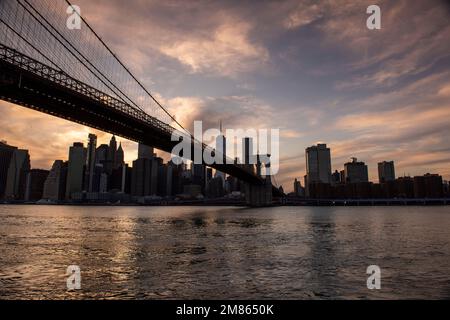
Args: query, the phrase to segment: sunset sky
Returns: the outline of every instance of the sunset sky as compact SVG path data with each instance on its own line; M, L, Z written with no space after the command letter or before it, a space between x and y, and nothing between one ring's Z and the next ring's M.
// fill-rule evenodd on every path
M397 176L439 173L450 180L450 6L444 1L343 1L208 1L78 0L73 2L98 33L141 80L185 126L191 127L194 120L203 120L205 128L216 127L221 119L225 128L279 128L281 134L280 171L276 179L289 192L294 178L302 178L305 173L305 148L318 142L326 142L331 149L333 170L341 170L350 157L356 157L369 165L370 179L378 182L376 163L385 160L395 160ZM32 167L49 169L54 159L67 159L69 145L76 141L86 142L89 131L97 133L101 144L109 141L109 135L63 120L0 101L0 140L30 150ZM379 4L382 14L382 30L366 29L366 8L372 4ZM122 142L128 163L136 157L136 143L117 138Z

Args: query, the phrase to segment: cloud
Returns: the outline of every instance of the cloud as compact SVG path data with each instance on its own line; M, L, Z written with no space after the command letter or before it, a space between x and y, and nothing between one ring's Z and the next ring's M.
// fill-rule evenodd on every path
M193 128L193 122L199 120L203 121L203 129L214 128L218 128L220 120L223 124L224 128L243 129L274 128L271 126L273 119L273 110L271 106L263 102L252 96L224 96L222 97L207 97L203 98L195 97L178 97L167 100L165 103L169 108L171 113L178 115L177 120L181 122L186 128L192 132Z
M364 4L360 2L356 2L349 11L345 11L345 19L342 10L336 9L336 15L325 22L320 28L324 32L326 41L339 44L347 50L351 61L347 65L350 71L354 73L351 78L337 82L336 89L351 89L392 86L397 84L406 77L413 77L432 68L441 60L450 57L450 44L447 40L450 36L450 28L448 24L448 13L442 9L442 3L438 1L420 2L402 1L381 1L379 5L382 11L382 30L373 31L365 28L365 17L361 14ZM412 27L415 31L411 32Z
M437 96L448 97L450 96L450 83L449 83L445 85L440 88L437 94L439 95Z
M235 76L238 74L255 70L262 67L268 61L269 57L268 51L263 47L259 45L251 43L247 35L251 29L251 24L241 21L232 21L231 19L221 25L214 31L210 37L201 37L182 40L169 45L164 45L160 49L163 53L178 60L189 67L192 72L208 73L209 72L226 76Z
M430 171L448 176L449 150L435 151L447 143L446 138L450 133L450 104L437 105L430 109L419 109L414 106L380 112L368 112L343 116L336 121L335 129L341 131L349 133L351 138L338 139L330 142L334 156L340 166L351 156L355 156L371 164L371 178L377 182L377 176L375 164L380 161L387 160L395 160L398 172L406 172L418 175Z
M289 29L293 29L301 27L309 24L315 21L323 16L323 12L324 8L320 4L314 3L307 4L302 2L298 6L298 7L293 10L283 22L285 28Z
M298 138L302 136L304 135L300 132L296 130L286 129L287 130L282 129L281 133L281 137L286 138Z
M99 1L95 3L81 0L80 3L83 13L94 26L98 26L102 35L108 40L119 53L121 57L127 57L133 69L142 72L143 66L146 65L159 68L162 63L167 63L166 58L174 59L193 73L209 74L214 76L235 77L239 74L263 69L269 58L269 52L262 44L252 40L250 35L255 25L240 15L231 7L218 3L192 2L180 1L152 2L132 1L124 6L123 1Z
M110 134L90 128L32 110L14 105L0 100L0 109L2 116L0 119L0 140L6 140L8 144L16 146L23 149L28 149L30 153L32 167L36 168L49 169L54 161L58 159L67 160L69 147L75 142L83 142L86 147L89 133L95 133L98 137L98 145L102 143L109 143ZM122 138L118 138L118 142L122 142L127 162L135 159L137 151L136 144Z

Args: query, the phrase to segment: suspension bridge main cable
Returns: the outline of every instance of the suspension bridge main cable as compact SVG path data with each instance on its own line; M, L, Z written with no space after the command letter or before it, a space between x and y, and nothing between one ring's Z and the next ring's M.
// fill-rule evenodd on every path
M137 78L125 65L118 57L101 38L93 29L89 24L84 18L84 17L75 10L74 10L81 19L89 29L96 37L107 50L124 69L132 78L157 105L172 119L175 123L193 138L196 140L190 132L182 126L176 118L157 100L146 88ZM72 7L72 5L69 0L65 0L68 5Z
M28 0L22 0L29 6L38 14L40 18L48 24L66 43L90 65L107 81L118 91L123 95L121 96L118 95L125 104L124 98L127 100L142 112L145 112L130 98L119 88L111 81L97 68L76 48L55 28L51 24L33 5L28 2ZM115 91L102 79L93 71L72 51L57 37L31 12L24 5L20 0L18 0L18 3L43 27L69 52L90 72L110 90L113 92Z

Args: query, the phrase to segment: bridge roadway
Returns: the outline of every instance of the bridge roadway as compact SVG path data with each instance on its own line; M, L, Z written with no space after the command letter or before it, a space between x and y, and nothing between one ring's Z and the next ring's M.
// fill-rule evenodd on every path
M178 141L171 141L171 137L174 132L181 137L182 133L171 126L124 102L108 95L74 78L63 72L31 58L11 48L0 44L0 99L25 107L117 135L133 141L142 143L170 153ZM240 165L231 164L214 164L209 166L235 177L252 185L262 185L265 180ZM191 155L195 154L195 150L209 148L204 144L193 141ZM280 190L272 185L273 196L281 196Z

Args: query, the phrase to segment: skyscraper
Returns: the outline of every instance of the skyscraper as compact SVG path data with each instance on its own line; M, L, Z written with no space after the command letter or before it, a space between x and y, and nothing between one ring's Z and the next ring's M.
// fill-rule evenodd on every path
M125 193L129 193L130 191L128 186L131 185L131 168L129 168L127 164L124 164L113 170L112 173L110 177L109 186L109 190L111 190Z
M86 188L88 192L93 192L93 187L95 168L95 158L96 152L97 136L94 134L89 134L89 141L87 150L86 167L86 176L87 188Z
M255 164L255 162L253 160L254 155L253 152L253 139L249 137L245 137L242 141L242 161L244 165L248 165Z
M66 199L70 199L72 194L76 192L81 192L83 189L83 176L86 160L86 150L82 142L75 142L71 148L70 146L69 153L68 168L66 190Z
M193 163L192 166L192 184L200 186L202 194L203 193L204 193L206 186L206 166L202 164L197 164Z
M100 164L106 167L107 164L110 158L109 146L106 144L102 144L96 149L95 162L96 164Z
M153 148L140 143L139 142L138 153L138 159L133 162L131 184L131 194L134 196L142 196L157 195L158 162L154 158Z
M25 201L37 201L42 199L44 186L46 180L49 174L49 170L35 169L31 169L27 174L27 178L25 196Z
M157 162L152 159L141 158L134 161L133 162L131 182L131 194L134 196L145 196L156 195L157 191L157 179L158 169Z
M109 153L108 158L111 162L111 168L110 170L117 168L116 158L117 154L117 142L115 136L113 135L110 140L109 149Z
M68 163L61 160L55 160L44 184L43 194L42 198L45 199L55 201L59 201L64 199L66 192L65 194L67 179L67 175Z
M308 184L315 183L331 183L331 161L330 148L327 148L327 144L317 144L317 146L311 146L306 149L306 164L307 182Z
M378 163L378 171L379 183L383 183L389 181L394 181L395 179L395 174L394 161L385 161Z
M352 162L349 162L344 164L344 168L345 182L347 183L351 183L368 182L368 169L367 165L363 162L359 162L358 163L357 158L352 158Z
M139 143L138 148L138 159L152 159L154 155L154 148L143 144L141 143Z
M124 166L125 162L124 161L124 153L123 149L121 145L121 143L119 143L119 146L116 153L115 158L115 165L114 169L116 169Z
M222 127L222 122L220 122L220 136L219 134L216 138L216 151L224 156L223 163L226 163L226 138L223 134ZM216 170L215 175L215 177L219 177L222 179L223 185L225 182L225 173L224 173L220 171Z
M23 200L25 196L26 180L26 176L30 168L30 157L28 151L29 150L15 149L12 155L8 170L5 192L5 198L13 200Z
M340 183L341 183L342 179L341 177L341 173L337 170L336 169L334 173L332 173L331 181L332 185L336 185Z
M163 163L163 159L159 157L156 157L155 159L157 167L157 176L152 178L157 178L157 195L163 197L167 195L167 169L167 165Z
M167 186L168 186L167 193L168 196L174 196L183 192L183 186L186 180L190 179L183 177L186 172L186 165L184 164L180 164L176 165L170 160L167 165L168 166L167 177L168 181Z
M9 167L13 154L17 147L11 146L6 143L6 141L0 141L0 200L4 197L6 186Z
M296 197L300 197L304 196L304 190L302 186L301 187L301 182L296 178L295 177L294 186L294 194Z

